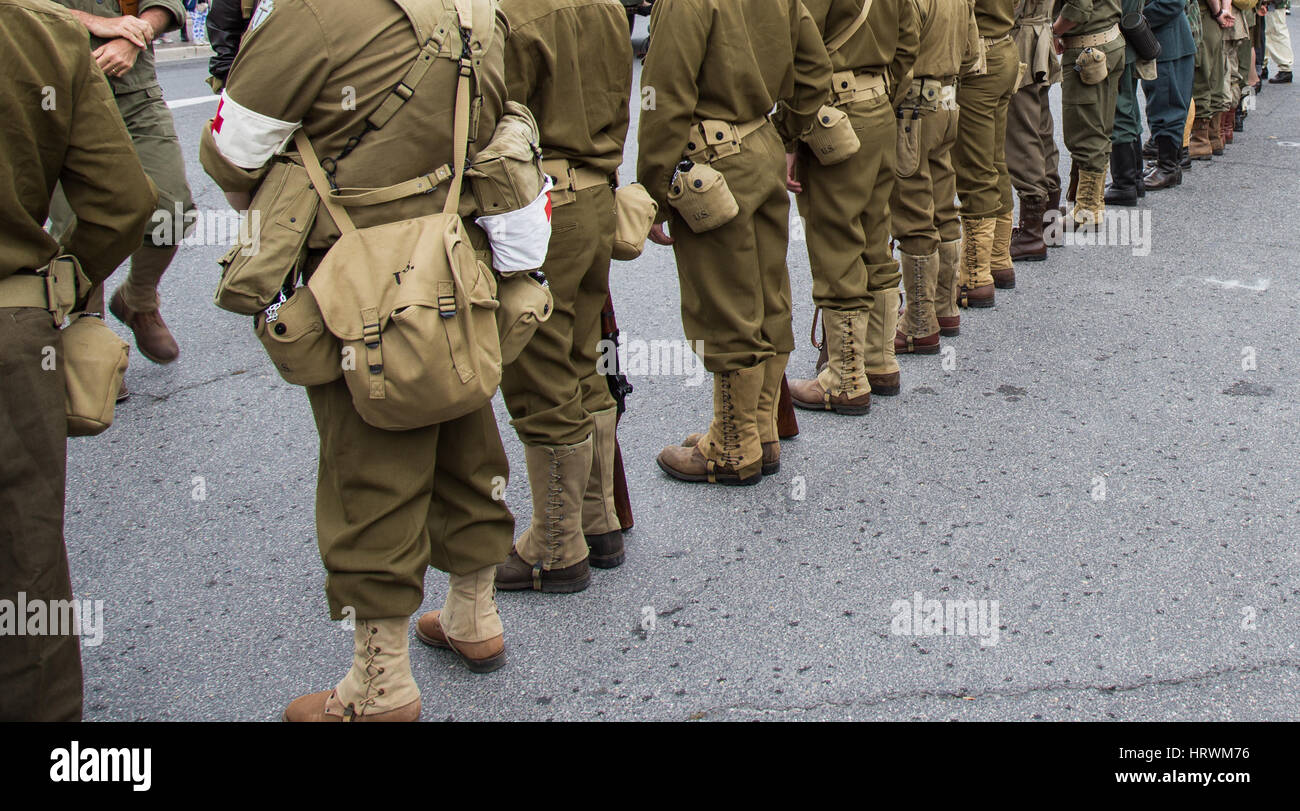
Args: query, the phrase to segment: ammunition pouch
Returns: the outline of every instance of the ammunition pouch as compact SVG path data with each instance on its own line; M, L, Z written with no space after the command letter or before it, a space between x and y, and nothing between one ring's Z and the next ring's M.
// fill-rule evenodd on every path
M638 182L616 189L614 201L616 223L612 255L613 260L628 261L638 258L644 249L645 242L654 224L658 211L658 206L643 185Z
M900 119L904 110L916 111L918 115L927 112L932 112L938 110L940 97L943 91L944 83L940 78L915 78L912 82L899 106L899 113Z
M841 107L856 102L868 100L887 94L888 89L886 76L881 73L856 73L850 70L832 73L832 90L834 97L834 106Z
M305 258L307 238L317 215L320 198L314 190L306 168L287 158L276 158L248 207L246 224L234 246L218 261L223 270L214 295L215 305L228 311L244 315L257 315L272 304L290 279L296 276Z
M686 160L677 169L669 188L668 201L694 233L703 233L725 225L738 215L739 207L722 174L706 163L696 163Z
M1120 23L1121 32L1128 46L1133 48L1140 60L1148 61L1158 59L1161 53L1161 45L1158 39L1154 36L1144 15L1140 12L1130 12L1122 17Z
M742 124L736 124L715 120L706 120L692 126L685 155L690 161L697 163L711 163L725 157L737 154L741 151L741 145L744 138L760 129L768 120L764 117Z
M817 113L812 128L800 138L820 163L825 166L833 165L849 159L860 149L861 144L848 114L840 107L822 106Z
M491 141L479 152L465 174L481 216L491 216L524 208L543 192L546 180L538 127L532 113L524 106L516 102L507 102ZM439 184L450 177L450 166L446 178L438 179ZM553 188L552 202L556 204Z

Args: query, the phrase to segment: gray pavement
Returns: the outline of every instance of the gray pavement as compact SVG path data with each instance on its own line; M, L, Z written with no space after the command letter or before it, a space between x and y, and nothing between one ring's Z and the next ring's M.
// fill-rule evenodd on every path
M427 719L946 719L1295 720L1300 713L1297 413L1300 373L1299 318L1300 88L1268 86L1227 157L1196 165L1179 190L1149 193L1150 254L1123 246L1075 246L1053 251L1048 262L1018 265L1018 285L990 311L970 312L946 356L902 359L903 391L856 420L800 412L801 435L784 446L781 474L751 488L709 488L666 480L653 461L660 448L706 426L709 392L680 376L640 375L621 432L636 519L624 567L594 574L591 588L575 596L500 594L511 662L487 677L471 674L447 654L411 645ZM279 379L252 334L251 323L211 304L223 245L187 247L163 283L164 312L183 348L178 363L161 368L132 353L131 397L106 436L69 441L67 542L77 597L105 600L104 644L83 649L88 720L273 720L295 695L332 686L348 666L352 634L327 618L312 512L317 445L305 394ZM640 260L615 265L612 284L625 339L645 341L682 338L672 251L652 245ZM901 600L997 601L997 638L897 634ZM198 133L214 106L202 100L174 110L198 205L220 211L225 201L197 164ZM791 376L811 372L809 267L804 243L794 241L789 255L798 341ZM163 64L165 95L174 102L206 96L203 60ZM522 528L530 514L521 447L497 403L514 473L506 494ZM441 605L446 577L430 571L425 607Z

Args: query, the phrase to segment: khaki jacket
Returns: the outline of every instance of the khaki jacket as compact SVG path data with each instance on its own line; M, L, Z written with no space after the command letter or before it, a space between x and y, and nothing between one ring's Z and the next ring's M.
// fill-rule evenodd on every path
M967 0L917 0L920 25L920 38L919 51L913 72L915 78L949 78L957 75L976 58L978 51L978 29L972 8Z
M667 191L675 167L685 152L692 123L707 120L747 123L765 117L779 101L786 109L777 130L788 141L808 130L817 111L829 98L831 67L818 28L799 0L657 0L652 14L650 47L643 70L637 177L659 205L660 217L668 216Z
M545 158L567 158L607 173L615 173L622 161L628 127L633 57L624 8L613 0L501 0L500 7L510 26L506 44L505 65L509 98L529 106L538 123Z
M350 0L346 3L321 3L310 0L276 0L269 14L259 9L233 63L214 118L204 130L200 158L205 170L224 191L251 191L259 185L271 161L301 125L323 163L337 157L335 180L338 187L375 189L410 180L453 162L454 91L458 75L457 63L445 58L436 58L418 89L383 128L368 132L352 152L339 158L350 138L362 132L367 118L389 95L421 52L414 30L394 0ZM507 27L504 17L496 16L484 54L476 66L468 158L472 159L491 139L505 104L504 49ZM429 193L348 211L359 228L441 212L449 184L444 182ZM340 234L322 207L307 243L310 249L329 248ZM452 0L421 0L444 8L443 24L447 29L446 52L460 54L459 31ZM467 186L461 195L460 214L471 221L479 212ZM467 227L479 248L486 243L476 226ZM488 2L475 2L475 10L491 8Z
M989 39L998 39L1010 33L1015 21L1015 10L1017 0L974 0L974 11L980 36Z
M153 43L139 54L133 67L121 77L108 78L114 94L119 95L158 86ZM122 16L120 4L117 0L54 0L65 7L99 17L110 18ZM137 15L151 8L159 8L169 12L174 22L160 34L175 30L185 24L186 14L184 3L180 0L140 0ZM91 35L89 48L93 51L108 41Z
M1032 85L1049 86L1060 82L1062 78L1059 58L1055 54L1051 29L1053 21L1051 14L1052 0L1020 0L1016 12L1016 21L1013 34L1019 53L1019 60L1028 66L1017 89Z
M6 117L0 163L0 216L5 235L0 241L0 279L19 271L40 269L59 253L58 243L44 229L55 185L59 181L79 222L67 238L65 250L77 257L93 283L105 280L128 255L138 247L156 203L156 192L142 169L104 75L91 59L84 28L59 7L44 0L0 0L0 53L6 54L7 73L0 77L0 108Z
M834 72L846 70L883 72L889 77L891 90L897 90L912 75L913 65L917 60L920 35L916 0L873 0L867 19L854 35L830 57ZM829 41L850 25L862 10L865 0L803 0L804 5L816 23L824 41Z

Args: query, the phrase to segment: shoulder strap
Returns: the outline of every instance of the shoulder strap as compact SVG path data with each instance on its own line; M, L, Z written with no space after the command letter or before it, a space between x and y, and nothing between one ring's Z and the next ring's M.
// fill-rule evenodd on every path
M866 0L859 14L847 27L826 43L828 53L834 53L858 32L866 20L872 5L873 0Z
M356 229L345 209L345 205L363 206L374 205L432 191L441 180L452 180L443 209L444 214L457 213L459 205L463 174L468 148L470 96L470 78L473 73L473 57L470 47L472 27L472 9L470 0L454 0L461 30L462 52L458 64L459 75L456 90L453 135L453 164L449 167L443 166L428 175L380 189L365 190L333 188L314 149L301 127L295 132L294 139L312 183L326 208L343 234ZM412 70L426 60L428 48L426 43ZM415 82L422 78L433 60L430 56Z

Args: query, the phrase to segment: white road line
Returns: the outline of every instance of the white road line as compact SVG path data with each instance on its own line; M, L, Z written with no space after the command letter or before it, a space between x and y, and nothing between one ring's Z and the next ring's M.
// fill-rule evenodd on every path
M173 109L192 106L210 102L216 102L220 97L216 95L209 95L207 96L197 97L168 101L167 106Z

